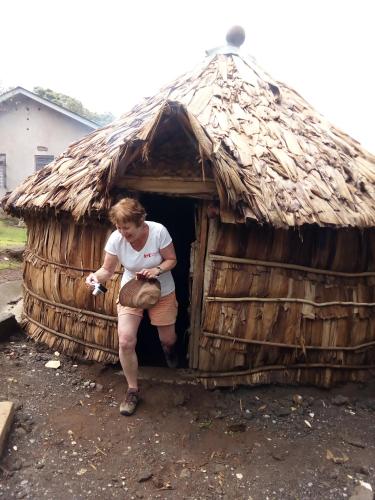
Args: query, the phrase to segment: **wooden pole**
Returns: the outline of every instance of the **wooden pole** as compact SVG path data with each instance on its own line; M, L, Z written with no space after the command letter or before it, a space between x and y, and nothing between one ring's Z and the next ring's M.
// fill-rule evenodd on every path
M191 303L191 334L189 344L189 367L194 369L198 367L199 359L199 339L201 331L202 307L204 279L204 266L206 253L207 243L208 220L207 215L207 208L208 202L204 201L199 204L198 210L197 233L197 246L194 258L193 281Z

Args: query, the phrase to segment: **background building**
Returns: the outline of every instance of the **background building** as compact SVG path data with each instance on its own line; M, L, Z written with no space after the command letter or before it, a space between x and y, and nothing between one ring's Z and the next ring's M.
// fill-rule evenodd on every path
M98 128L96 124L21 87L18 87L0 95L0 196L14 189L28 176L49 163L66 149L68 145Z

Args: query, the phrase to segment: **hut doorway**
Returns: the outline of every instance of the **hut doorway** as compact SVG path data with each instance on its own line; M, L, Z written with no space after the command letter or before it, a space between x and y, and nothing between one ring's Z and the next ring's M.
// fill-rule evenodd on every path
M184 367L188 366L187 355L189 337L188 332L190 325L190 316L189 312L191 283L190 276L190 261L191 245L196 239L195 232L196 200L188 198L165 196L150 194L140 194L139 198L147 213L147 219L159 222L167 228L171 235L176 251L178 263L173 272L176 288L176 295L179 306L178 315L176 324L177 344L180 366ZM165 366L165 360L158 337L156 328L151 325L147 314L145 313L138 332L137 353L140 365L155 366Z

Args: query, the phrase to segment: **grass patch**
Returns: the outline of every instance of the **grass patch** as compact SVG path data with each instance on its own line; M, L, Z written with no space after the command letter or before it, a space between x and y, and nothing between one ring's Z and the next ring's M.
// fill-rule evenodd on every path
M0 271L11 269L18 269L22 268L22 262L15 260L5 260L1 259L0 262Z
M10 225L5 220L0 220L0 249L4 249L18 247L22 247L26 242L26 228L18 227Z

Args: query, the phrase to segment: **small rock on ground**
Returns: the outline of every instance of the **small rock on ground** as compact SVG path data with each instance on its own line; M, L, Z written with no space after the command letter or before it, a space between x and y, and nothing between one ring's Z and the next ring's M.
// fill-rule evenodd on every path
M275 411L276 415L281 417L283 416L287 416L291 414L291 409L289 408L284 407L280 407Z
M148 470L141 472L138 477L138 482L145 482L152 478L153 474L151 471L146 471Z
M185 468L186 469L182 469L182 471L180 473L180 478L183 479L189 479L191 476L191 474L190 470Z
M336 395L332 400L332 404L336 405L337 406L341 406L349 403L349 398L345 396L340 395Z
M349 500L373 500L373 491L370 489L362 485L359 485L354 488L353 493L350 497Z

